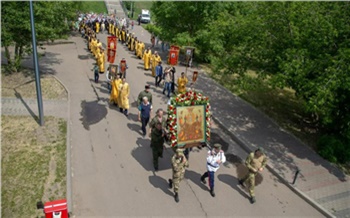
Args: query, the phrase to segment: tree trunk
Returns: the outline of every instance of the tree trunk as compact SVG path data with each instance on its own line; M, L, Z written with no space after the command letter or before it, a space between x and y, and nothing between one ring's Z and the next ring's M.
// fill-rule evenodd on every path
M21 68L21 62L23 54L23 45L18 45L16 42L15 53L15 66L16 72L19 72Z
M8 46L5 46L5 56L7 60L8 65L11 66L12 64L11 55L9 51Z

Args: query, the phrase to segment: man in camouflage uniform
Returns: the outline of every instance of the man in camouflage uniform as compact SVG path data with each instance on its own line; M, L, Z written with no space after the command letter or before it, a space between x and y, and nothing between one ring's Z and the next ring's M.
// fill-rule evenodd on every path
M158 160L159 156L161 158L163 157L164 137L164 131L162 130L162 126L161 122L157 122L155 125L155 128L152 128L151 137L151 145L153 156L153 163L155 171L158 171Z
M183 153L184 149L182 149L178 148L172 158L172 173L173 171L172 179L169 179L169 187L172 188L173 186L174 190L174 198L176 202L179 202L178 192L179 188L179 185L181 181L184 177L185 171L185 167L189 167L188 161Z
M255 152L250 153L246 159L245 164L247 167L249 171L246 176L239 180L239 184L243 186L244 188L244 183L248 180L249 185L250 201L252 204L256 202L254 191L255 185L255 177L257 173L262 171L266 165L267 163L267 158L264 153L263 149L259 147L259 148L254 151Z

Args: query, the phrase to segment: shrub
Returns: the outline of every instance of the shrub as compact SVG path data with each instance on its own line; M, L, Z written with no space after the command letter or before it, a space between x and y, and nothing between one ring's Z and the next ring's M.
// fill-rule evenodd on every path
M318 152L322 157L334 163L339 163L343 164L349 162L350 162L350 150L349 141L346 139L339 139L339 136L331 135L325 135L321 136L317 144Z

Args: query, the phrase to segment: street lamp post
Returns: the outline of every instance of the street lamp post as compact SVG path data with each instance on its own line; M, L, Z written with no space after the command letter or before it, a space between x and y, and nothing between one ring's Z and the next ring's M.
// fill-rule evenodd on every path
M43 111L43 106L41 88L40 77L39 70L37 52L36 40L36 36L34 20L33 4L32 0L30 0L30 17L31 27L32 37L33 57L34 57L33 60L34 64L36 88L37 96L38 107L39 115L39 122L40 126L43 126L44 124Z

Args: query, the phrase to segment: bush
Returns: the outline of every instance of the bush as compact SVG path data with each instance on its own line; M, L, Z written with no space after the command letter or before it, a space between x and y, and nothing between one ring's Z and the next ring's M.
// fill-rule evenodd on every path
M350 162L350 150L349 141L346 139L343 140L336 136L332 135L325 135L321 136L317 144L318 152L322 157L334 163L339 163L343 164L349 162Z

